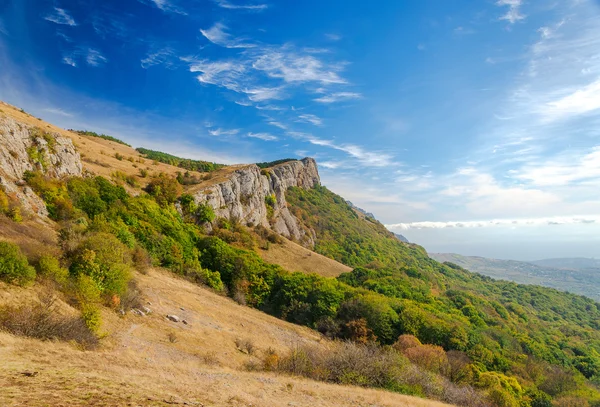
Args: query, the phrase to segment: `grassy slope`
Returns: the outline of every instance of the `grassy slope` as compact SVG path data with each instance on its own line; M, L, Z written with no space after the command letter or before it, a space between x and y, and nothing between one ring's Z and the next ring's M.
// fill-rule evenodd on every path
M164 272L155 271L136 277L153 313L145 317L129 314L122 318L109 311L105 311L103 329L107 334L100 351L80 351L70 344L41 342L0 333L0 405L33 407L52 405L84 406L125 405L163 406L186 402L214 406L320 406L325 407L367 405L419 407L441 407L445 404L380 391L326 384L303 379L267 373L245 372L244 364L256 358L236 350L235 338L250 339L259 349L259 354L269 347L282 351L299 343L319 343L328 346L314 331L291 324L246 307ZM34 297L33 290L9 287L0 283L0 305ZM189 325L178 324L165 320L166 313L173 313L187 320ZM176 334L178 342L172 343L166 337L170 331ZM36 377L25 377L22 372L40 372Z

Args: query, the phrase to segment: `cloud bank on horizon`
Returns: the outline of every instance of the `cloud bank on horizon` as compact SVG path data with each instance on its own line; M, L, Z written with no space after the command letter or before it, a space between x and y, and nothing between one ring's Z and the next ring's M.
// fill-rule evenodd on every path
M364 9L360 2L335 0L324 4L316 0L283 3L241 0L140 0L124 3L114 0L92 6L69 0L50 3L34 0L38 7L29 7L12 1L0 17L0 98L66 127L80 127L110 133L137 145L159 148L175 154L228 163L272 160L284 157L311 155L319 160L325 185L373 213L393 229L418 232L423 244L438 229L510 227L523 233L552 226L575 225L583 231L580 239L598 239L600 228L600 51L600 6L592 0L554 2L511 0L488 2L457 1L431 8L421 3L388 2Z

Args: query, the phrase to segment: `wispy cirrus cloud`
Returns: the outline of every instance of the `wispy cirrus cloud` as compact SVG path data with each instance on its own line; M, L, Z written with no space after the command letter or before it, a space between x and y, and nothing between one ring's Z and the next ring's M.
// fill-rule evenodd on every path
M187 15L186 11L171 0L137 0L145 4L149 4L159 9L164 12L179 14L183 15Z
M500 20L507 20L510 24L514 24L519 21L523 20L527 17L521 13L521 8L523 3L522 0L499 0L496 4L502 7L509 7L506 13L500 17Z
M303 114L299 116L298 117L296 121L299 122L304 123L308 123L312 124L316 126L322 126L323 124L323 120L319 117L315 115L311 114Z
M359 99L363 96L359 93L353 92L337 92L317 98L313 100L320 103L329 104L344 101L346 101Z
M200 29L200 31L204 37L214 44L227 48L252 48L257 46L255 44L247 43L246 44L244 39L235 38L227 32L228 27L222 23L216 23L211 27L207 29Z
M44 17L45 20L61 25L76 26L77 24L73 17L64 9L55 7L53 13L49 14Z
M148 52L145 58L141 59L141 67L145 69L157 65L162 65L168 68L174 68L175 64L176 57L175 52L171 47L167 47L156 50Z
M210 129L208 130L209 134L216 137L225 136L233 136L238 134L240 130L238 129L233 129L227 130L220 128L216 128L214 129Z
M248 132L247 137L259 139L265 141L275 141L279 138L269 133L256 133Z
M314 145L325 146L343 152L356 159L363 165L369 167L386 167L395 165L392 155L384 153L367 151L362 147L352 144L340 144L336 143L332 140L321 139L310 135L306 135L307 141Z
M269 49L265 50L252 64L253 68L265 72L269 77L282 79L286 82L290 83L299 82L316 82L324 85L331 84L344 84L348 82L339 76L339 72L342 70L343 64L326 64L312 55L302 55L284 47L275 50Z
M74 115L62 109L58 108L45 108L44 111L48 113L65 117L73 117Z
M79 46L73 51L64 55L63 56L62 63L75 67L79 66L79 62L83 62L89 66L94 67L98 67L108 62L108 60L99 50L92 48L83 46Z
M235 4L226 0L213 0L219 7L227 9L238 10L263 11L269 7L267 4Z

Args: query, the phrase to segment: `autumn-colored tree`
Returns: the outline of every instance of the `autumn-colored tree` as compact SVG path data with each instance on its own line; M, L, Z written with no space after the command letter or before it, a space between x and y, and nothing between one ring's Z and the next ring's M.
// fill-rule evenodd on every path
M439 346L433 345L421 345L406 349L403 353L411 362L426 370L437 373L446 374L449 368L448 358L447 358L445 350Z
M146 191L155 198L158 203L163 206L173 203L183 191L182 187L175 178L170 177L162 172L158 177L156 177L150 182L146 188Z
M412 335L406 334L401 335L393 346L393 348L400 352L403 352L408 349L414 347L418 347L422 344L419 339Z
M360 318L349 322L344 325L344 336L348 339L355 342L365 344L376 340L376 337L371 329L368 328L367 322L365 318Z

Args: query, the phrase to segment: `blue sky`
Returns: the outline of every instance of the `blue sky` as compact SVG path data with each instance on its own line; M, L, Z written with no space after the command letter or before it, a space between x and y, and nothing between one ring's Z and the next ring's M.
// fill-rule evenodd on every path
M318 160L324 185L374 214L389 227L431 250L520 259L562 256L600 256L600 3L588 0L395 1L189 0L0 0L0 98L61 126L105 132L137 145L184 156L226 163L255 162L310 155Z

